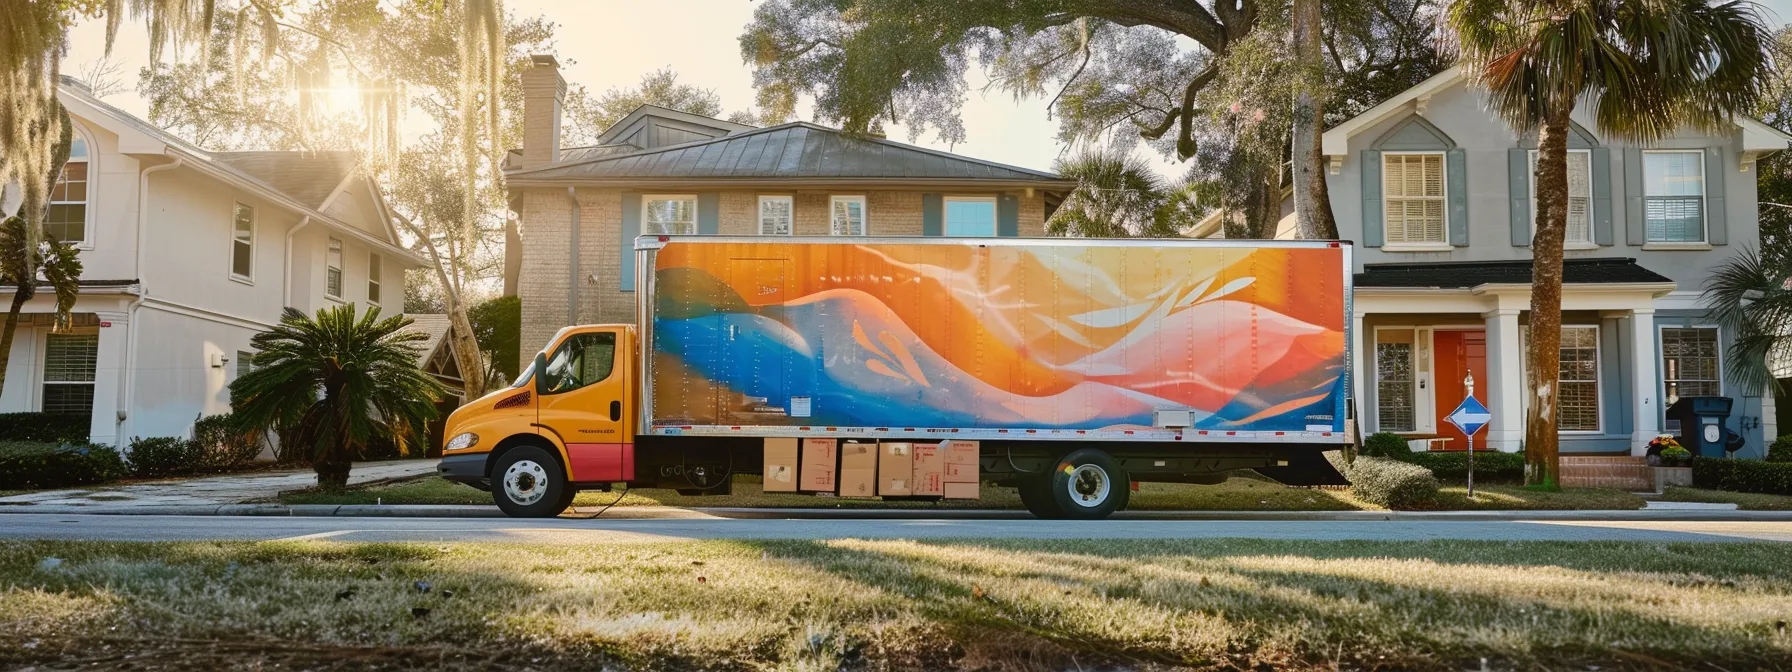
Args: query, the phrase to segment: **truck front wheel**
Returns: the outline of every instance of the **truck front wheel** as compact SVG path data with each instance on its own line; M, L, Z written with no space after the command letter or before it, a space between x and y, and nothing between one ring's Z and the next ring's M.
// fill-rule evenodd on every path
M1042 518L1093 520L1102 519L1125 507L1130 497L1130 476L1106 453L1098 449L1080 449L1061 458L1051 471L1031 478L1021 484L1020 494L1029 511Z
M493 497L496 504L510 517L555 517L569 506L574 493L558 461L541 448L533 446L519 446L503 454L494 468L491 476Z

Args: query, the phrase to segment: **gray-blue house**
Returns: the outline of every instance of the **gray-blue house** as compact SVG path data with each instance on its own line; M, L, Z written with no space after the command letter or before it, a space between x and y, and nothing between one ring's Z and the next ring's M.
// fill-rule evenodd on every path
M1442 418L1463 398L1465 374L1473 373L1476 392L1495 416L1479 446L1519 451L1524 435L1524 350L1530 295L1534 134L1521 137L1487 109L1483 93L1452 68L1326 132L1321 147L1329 159L1328 185L1341 236L1358 242L1355 303L1357 392L1364 429L1439 439L1450 449L1462 449L1465 438ZM1741 118L1718 134L1689 129L1651 146L1634 146L1603 136L1583 104L1570 137L1570 205L1564 286L1559 419L1563 453L1640 454L1650 437L1674 427L1663 412L1679 396L1724 395L1738 400L1730 425L1748 439L1740 457L1760 457L1764 438L1774 436L1772 400L1742 389L1722 376L1728 334L1721 333L1699 306L1700 289L1712 268L1759 239L1754 161L1786 147L1792 138L1753 119Z

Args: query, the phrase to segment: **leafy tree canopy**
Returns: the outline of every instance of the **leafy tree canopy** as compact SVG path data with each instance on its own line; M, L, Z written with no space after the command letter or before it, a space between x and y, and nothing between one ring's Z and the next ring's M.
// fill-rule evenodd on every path
M570 87L567 103L567 116L574 130L565 141L568 145L589 144L599 134L643 105L652 105L707 117L724 118L720 96L712 89L678 82L679 75L668 67L642 76L639 84L633 88L613 87L594 99L578 86ZM768 115L763 117L743 110L726 115L727 120L750 125L780 123L785 119Z

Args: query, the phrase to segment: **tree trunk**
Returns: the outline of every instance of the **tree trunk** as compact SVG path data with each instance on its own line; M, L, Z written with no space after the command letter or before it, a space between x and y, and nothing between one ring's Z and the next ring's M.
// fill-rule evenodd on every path
M352 464L352 460L339 456L329 456L318 459L313 465L314 470L317 475L317 487L322 490L331 491L343 490L347 486Z
M10 361L10 353L15 337L18 322L23 306L29 299L32 293L22 284L14 290L5 325L0 328L0 387L3 387Z
M1325 89L1323 56L1320 38L1322 19L1320 0L1293 0L1293 37L1296 65L1300 80L1293 108L1293 178L1294 203L1299 239L1336 239L1339 235L1329 200L1321 142L1323 130L1324 93Z
M1254 204L1251 220L1253 231L1253 238L1265 240L1275 239L1281 219L1281 208L1280 161L1263 167L1263 172L1258 182L1257 200Z
M1563 106L1550 112L1539 131L1538 159L1535 174L1537 213L1532 247L1533 261L1532 298L1529 322L1527 389L1530 394L1526 430L1526 484L1557 488L1559 479L1557 404L1559 396L1563 248L1568 207L1568 189L1566 144L1571 108Z
M464 386L461 404L484 395L486 389L485 365L480 348L471 326L466 305L455 292L449 295L449 315L451 322L449 333Z

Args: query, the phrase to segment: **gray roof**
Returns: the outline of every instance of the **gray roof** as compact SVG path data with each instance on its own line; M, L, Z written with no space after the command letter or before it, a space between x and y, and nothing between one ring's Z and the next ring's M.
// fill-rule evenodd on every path
M418 353L417 363L420 368L426 365L445 339L450 327L451 322L449 316L445 314L409 313L404 315L414 322L408 329L426 334L429 338L416 346Z
M853 138L841 131L803 122L796 122L727 135L723 137L628 153L617 153L525 171L512 171L512 180L568 180L763 179L907 179L1061 182L1064 178L1053 174L955 155L878 138Z
M241 151L237 152L214 152L210 155L214 161L228 165L278 190L311 207L319 207L356 168L359 159L353 152L343 151Z

